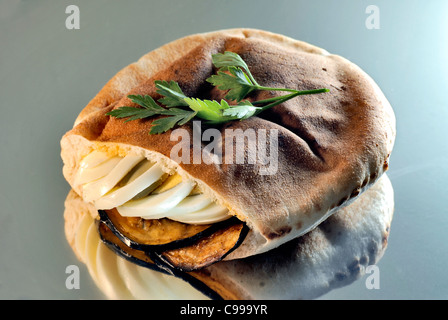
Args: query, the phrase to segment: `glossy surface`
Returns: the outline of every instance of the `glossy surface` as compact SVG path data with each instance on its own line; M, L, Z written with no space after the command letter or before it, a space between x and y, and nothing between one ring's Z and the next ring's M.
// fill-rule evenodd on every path
M1 98L0 139L0 299L104 299L84 265L77 260L65 240L63 215L64 203L69 187L62 175L59 139L73 124L78 114L87 103L116 72L149 51L177 38L195 33L235 27L250 27L268 30L309 42L355 62L377 82L393 106L396 114L398 135L391 159L389 175L395 190L396 209L387 251L379 265L380 289L367 289L365 276L352 285L328 293L322 299L448 299L448 279L446 269L448 262L448 186L448 142L446 135L448 124L448 110L446 92L448 85L448 36L447 1L306 1L302 0L278 1L143 1L76 0L80 10L80 30L68 30L64 24L68 15L64 10L75 1L18 1L0 0L0 94ZM70 272L70 265L79 266L80 289L67 289L66 280ZM375 22L371 18L370 4L375 4L380 14L379 29L367 29Z

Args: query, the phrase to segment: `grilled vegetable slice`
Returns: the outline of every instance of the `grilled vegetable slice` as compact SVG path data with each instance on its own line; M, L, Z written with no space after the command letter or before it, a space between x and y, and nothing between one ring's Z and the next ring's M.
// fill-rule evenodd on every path
M144 251L151 251L155 250L159 251L182 247L189 245L202 238L212 234L218 230L230 224L234 224L237 219L233 218L217 223L205 225L196 225L183 223L164 218L162 219L145 219L137 217L122 217L115 208L111 210L99 210L99 214L101 221L105 223L114 234L129 247Z
M166 246L143 245L137 242L131 241L121 233L108 217L109 217L105 211L100 211L101 223L108 229L103 231L100 225L100 234L108 232L113 233L115 242L111 242L129 256L145 261L150 258L146 254L155 257L151 263L155 263L161 268L166 269L167 267L185 271L191 271L203 268L221 260L241 244L248 232L248 227L242 222L235 218L230 219L223 222L215 224L206 229L208 233L200 232L191 237L169 243L171 249L166 250ZM109 236L106 240L112 238Z
M232 219L233 223L222 228L209 235L198 240L194 243L188 246L161 252L155 252L155 255L165 264L173 268L185 271L191 271L203 268L219 261L239 246L244 239L248 232L248 227L241 221Z

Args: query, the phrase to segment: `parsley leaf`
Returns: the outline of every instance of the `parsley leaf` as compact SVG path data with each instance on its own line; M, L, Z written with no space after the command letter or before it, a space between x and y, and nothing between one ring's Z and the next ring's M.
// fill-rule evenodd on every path
M225 100L221 100L221 102L214 100L203 100L195 98L188 98L184 100L189 104L191 109L197 111L197 117L206 120L208 124L217 124L227 122L233 120L241 120L246 119L254 115L257 111L261 111L263 108L254 106L248 101L242 101L234 106L230 106Z
M197 112L197 116L202 119L212 121L218 121L222 118L223 112L221 111L230 107L225 100L221 100L221 102L214 100L203 100L195 98L186 98L185 100L188 104L191 109Z
M223 111L223 116L231 117L235 117L238 119L243 120L248 118L254 115L257 111L261 111L262 109L261 107L257 107L253 106L250 102L246 100L247 101L241 101L237 106L233 106Z
M250 79L246 73L239 67L230 66L226 69L231 73L229 74L225 73L221 71L218 71L217 75L213 75L205 80L217 87L221 90L229 90L225 98L231 100L241 101L244 98L252 91L256 89L257 87Z
M147 95L144 96L140 95L129 95L128 98L143 108L139 108L127 106L122 106L105 114L118 118L125 118L129 117L126 122L133 120L148 118L157 115L164 115L168 117L158 119L152 122L152 126L150 130L150 134L156 134L165 132L171 129L176 125L182 125L188 122L196 116L197 112L195 111L172 107L170 109L166 109L158 105L153 98Z
M151 96L147 95L141 96L143 95L128 95L128 98L133 102L149 110L162 110L163 108L158 105Z
M156 114L156 113L150 110L144 109L125 106L124 106L117 109L111 111L106 114L107 115L113 116L117 118L125 118L129 117L130 118L125 121L126 122L133 120L141 119L145 118L150 117Z
M215 67L223 71L228 70L228 67L238 67L246 71L247 74L253 84L258 86L258 84L252 75L245 61L241 57L241 56L233 52L227 51L223 53L212 54L212 61Z
M157 90L156 92L164 96L165 97L160 99L157 101L163 104L169 108L173 107L188 106L188 104L183 100L188 97L186 97L179 86L178 83L172 80L170 82L157 80L156 79L155 83Z
M166 109L159 106L154 100L151 96L147 95L143 96L139 95L129 95L128 98L135 103L143 107L144 108L138 108L126 106L121 107L117 109L111 111L106 114L107 115L113 116L117 118L125 118L129 117L126 122L133 120L142 119L155 115Z
M165 111L161 114L169 116L162 118L156 120L152 122L152 126L149 133L152 134L157 134L165 132L171 129L177 125L183 125L190 121L195 117L197 113L196 111L186 110L178 108L165 109Z

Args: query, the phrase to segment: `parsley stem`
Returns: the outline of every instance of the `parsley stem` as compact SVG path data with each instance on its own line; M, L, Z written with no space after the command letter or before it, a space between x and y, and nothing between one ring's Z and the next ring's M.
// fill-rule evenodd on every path
M258 86L257 85L256 90L274 91L283 91L294 92L294 93L298 92L298 90L285 88L278 88L270 87Z
M252 83L258 88L259 88L263 87L259 85L253 76L250 72L249 69L246 69L247 75Z
M254 105L260 105L268 103L275 102L280 100L283 102L299 95L314 94L329 92L329 89L323 88L319 89L307 90L300 91L292 89L288 89L284 91L293 91L293 93L281 96L277 96L275 97L262 100L254 101L251 103ZM279 91L281 90L276 90Z
M279 96L274 97L262 100L259 100L251 102L254 105L262 105L268 103L274 102L284 98L289 97L291 98L296 96L296 93L292 93L290 94Z
M291 94L276 97L263 100L261 100L253 102L254 105L268 103L268 104L260 108L255 114L256 115L263 111L264 111L277 105L287 101L288 100L300 95L315 94L327 92L331 91L330 90L325 88L320 88L322 89L305 90L301 91L294 90L295 92Z

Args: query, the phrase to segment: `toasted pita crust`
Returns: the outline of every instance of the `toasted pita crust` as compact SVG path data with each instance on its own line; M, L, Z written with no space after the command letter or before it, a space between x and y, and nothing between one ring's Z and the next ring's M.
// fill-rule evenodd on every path
M395 118L389 103L372 79L351 62L313 46L287 37L259 30L233 29L189 36L175 41L153 51L117 73L79 115L74 128L64 135L61 142L64 175L75 191L80 192L72 183L80 159L94 147L125 153L139 153L162 164L167 172L177 171L183 178L196 181L204 193L215 199L248 224L251 230L243 244L228 257L229 259L245 257L270 250L311 230L337 209L347 204L373 184L387 168L395 136ZM133 104L126 96L130 94L148 94L158 99L154 84L155 80L173 80L178 82L186 95L220 100L224 94L218 90L211 90L204 80L214 72L210 54L227 50L240 54L247 63L258 82L267 86L287 87L300 89L331 88L331 93L298 97L245 121L228 123L219 128L223 133L225 129L278 129L278 169L275 175L259 175L261 164L192 164L176 163L169 158L171 149L179 142L170 140L170 132L158 135L148 135L152 120L126 122L105 116L111 109ZM256 92L249 99L266 99L274 94L268 92ZM192 124L188 123L182 127L192 133Z
M388 176L384 175L379 181L350 205L339 210L315 229L298 239L293 240L267 253L239 260L223 261L190 274L217 292L225 299L315 299L333 289L347 285L365 274L367 265L377 264L386 250L394 208L393 189ZM75 245L75 241L86 237L79 226L84 215L89 215L91 205L83 202L75 192L71 191L67 197L65 215L65 222L67 239L77 256L84 262L86 254ZM141 281L142 286L149 284L148 288L139 287L140 295L133 291L131 287L127 288L125 297L151 299L161 298L150 291L167 291L178 292L179 282L174 278L164 282L164 288L155 287L160 281ZM119 287L130 281L123 279L127 275L112 273L110 282ZM194 289L188 290L183 287L186 295L176 296L164 296L168 299L173 298L189 299L198 297ZM158 272L147 270L147 275L153 277L163 277ZM107 297L111 298L110 293L118 290L103 290ZM120 263L133 264L130 262L120 261ZM133 266L138 269L143 267Z

